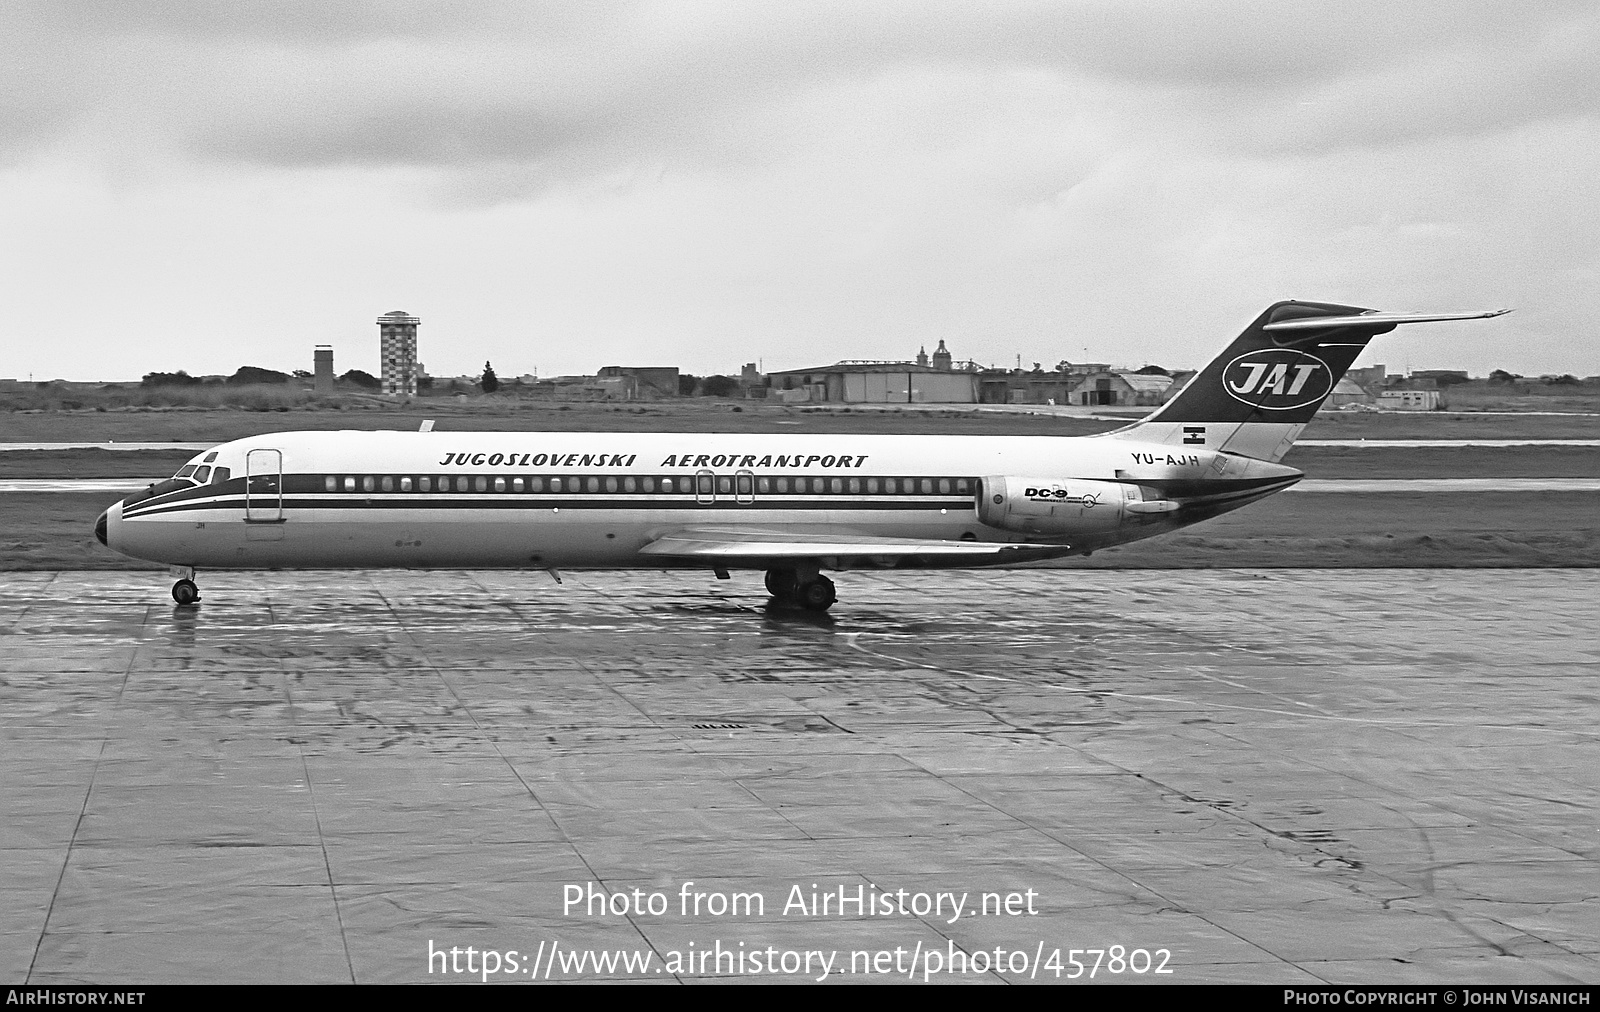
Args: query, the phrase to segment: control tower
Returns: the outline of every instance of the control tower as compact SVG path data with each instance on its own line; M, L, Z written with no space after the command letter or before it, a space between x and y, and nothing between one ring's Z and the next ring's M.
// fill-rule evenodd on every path
M387 313L376 321L380 327L381 345L381 389L384 394L395 397L410 397L416 395L417 363L417 329L421 320L398 310Z

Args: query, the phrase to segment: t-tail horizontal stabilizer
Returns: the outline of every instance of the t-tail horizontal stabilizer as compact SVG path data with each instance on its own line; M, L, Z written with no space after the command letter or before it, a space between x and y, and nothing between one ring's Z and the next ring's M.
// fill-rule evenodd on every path
M1144 420L1106 434L1110 437L1191 447L1201 446L1274 462L1279 462L1370 340L1400 324L1493 318L1510 310L1467 313L1429 314L1386 313L1343 305L1288 301L1269 307L1227 349L1194 376L1176 396Z

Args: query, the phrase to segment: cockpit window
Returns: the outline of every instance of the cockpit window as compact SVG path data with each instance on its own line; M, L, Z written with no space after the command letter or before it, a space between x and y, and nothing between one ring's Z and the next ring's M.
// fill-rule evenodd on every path
M174 477L177 478L183 478L188 477L196 471L197 465L191 464L180 468Z
M123 500L125 506L170 493L194 487L192 482L186 478L173 477L154 484L139 492L134 493Z
M212 469L210 466L200 466L194 473L192 477L195 482L202 484L206 483L209 479Z
M230 468L219 466L214 469L212 476L212 482L219 484L225 482L229 479L231 472Z
M203 463L211 463L218 457L218 451L212 451L204 457Z

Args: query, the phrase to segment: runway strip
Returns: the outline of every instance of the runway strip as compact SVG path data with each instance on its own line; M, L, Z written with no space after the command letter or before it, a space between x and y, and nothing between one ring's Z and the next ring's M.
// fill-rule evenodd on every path
M0 452L19 451L43 451L85 449L95 449L119 451L185 450L197 451L211 448L217 443L143 442L0 442Z
M1455 478L1451 479L1382 479L1376 480L1306 479L1285 491L1294 492L1362 494L1436 492L1447 493L1514 492L1600 492L1600 478ZM165 479L159 478L103 478L99 479L0 479L0 493L131 492Z
M1303 439L1296 442L1296 447L1333 447L1379 449L1490 447L1499 448L1529 446L1600 447L1600 440L1594 439L1524 439Z
M1338 493L1349 494L1438 492L1447 493L1518 492L1587 492L1600 491L1600 478L1454 478L1450 479L1305 479L1284 491L1291 492Z

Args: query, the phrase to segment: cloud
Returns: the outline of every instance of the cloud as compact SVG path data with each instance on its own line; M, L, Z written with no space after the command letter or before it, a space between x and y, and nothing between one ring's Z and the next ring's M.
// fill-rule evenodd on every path
M1282 296L1422 309L1517 305L1524 311L1493 326L1531 357L1571 353L1562 321L1600 314L1600 176L1599 13L1591 3L1546 3L1530 9L1490 3L923 3L868 4L52 3L6 6L0 41L0 222L16 235L14 327L36 327L38 348L63 347L73 331L56 310L86 288L97 333L169 320L207 354L232 354L208 337L230 327L267 348L402 305L465 348L459 369L494 360L577 372L604 359L676 361L693 371L721 371L755 356L800 367L814 359L897 356L943 336L960 355L995 361L1091 356L1190 365L1235 324Z
M567 178L642 160L691 157L724 148L727 131L761 145L763 117L783 117L809 95L911 73L969 83L977 93L1018 102L1031 97L1018 81L1044 76L1058 87L1031 95L1059 105L1040 114L1060 116L1076 98L1100 102L1110 116L1141 121L1180 144L1226 143L1238 149L1292 151L1401 141L1432 133L1493 129L1547 115L1593 113L1600 77L1593 72L1600 13L1583 4L1547 4L1530 11L1498 4L1350 4L1334 9L1287 4L961 3L734 5L720 3L591 5L322 3L228 4L197 2L144 4L43 3L19 8L7 54L6 146L14 159L75 128L115 149L164 149L174 157L289 167L407 165L470 172L522 164L532 179Z

